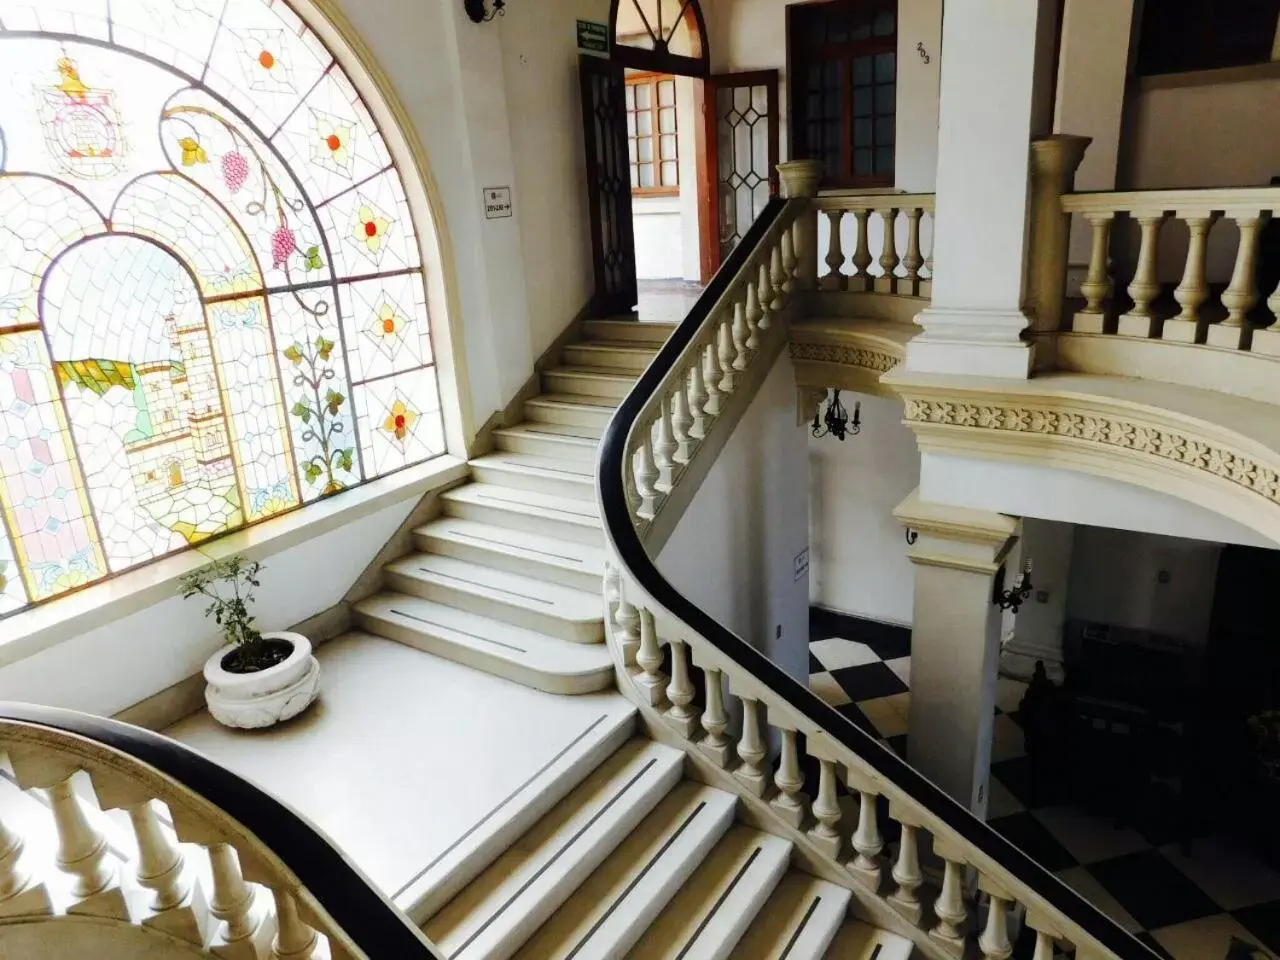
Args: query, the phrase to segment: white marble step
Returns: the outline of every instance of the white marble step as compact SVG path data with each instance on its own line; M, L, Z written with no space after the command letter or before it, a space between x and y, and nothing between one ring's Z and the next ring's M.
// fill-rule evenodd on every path
M450 960L508 960L681 780L683 753L641 738L626 744L447 905L423 925L424 932Z
M541 379L543 388L549 394L560 393L612 400L614 406L628 394L634 385L636 376L630 373L620 373L614 370L581 366L560 366L543 371Z
M602 432L611 419L619 401L604 397L567 394L545 393L526 401L523 407L525 416L529 421L570 426L586 426Z
M605 552L601 547L524 531L506 526L450 517L443 517L414 530L414 542L419 550L450 556L587 591L600 591L604 572Z
M511 427L495 429L494 439L497 449L512 452L551 457L594 467L601 428L530 422L525 422Z
M422 869L420 873L395 896L395 904L416 923L423 923L470 883L634 735L636 712L626 703L602 707L599 717L569 742L544 765L495 806L478 814L472 826Z
M392 589L463 609L570 642L583 643L602 643L604 639L603 606L599 590L588 592L456 558L417 552L383 567L385 583Z
M612 960L626 954L733 823L736 798L728 793L687 779L678 785L559 909L517 955L518 960Z
M566 366L616 370L634 377L645 370L662 344L639 343L632 341L593 340L566 345L562 352L562 361Z
M615 341L624 340L660 344L665 342L676 328L676 324L667 322L655 323L625 319L623 320L590 320L583 322L582 335L589 340L602 340Z
M470 461L473 478L478 481L574 498L590 499L596 497L594 464L545 456L500 451L478 457Z
M763 909L735 948L734 957L746 960L821 960L845 921L851 894L849 890L800 872L790 871L783 878Z
M912 942L906 938L855 920L847 920L838 932L824 957L834 960L910 960L914 955Z
M558 694L579 694L609 689L614 685L614 666L606 645L571 643L452 606L408 594L385 591L357 603L353 609L356 621L364 630L405 645L532 688Z
M788 840L735 824L716 845L702 864L627 956L633 960L722 960L734 955L735 946L758 913L766 904L788 867L792 846Z
M511 488L495 484L472 483L450 489L439 496L445 515L510 527L526 531L598 546L603 544L603 536L595 499L569 498Z

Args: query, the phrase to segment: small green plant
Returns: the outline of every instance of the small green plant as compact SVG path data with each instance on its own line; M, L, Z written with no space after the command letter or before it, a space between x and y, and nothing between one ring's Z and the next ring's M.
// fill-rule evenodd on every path
M248 608L254 599L252 589L260 586L259 575L261 564L239 554L216 560L180 578L179 587L184 600L201 595L210 601L205 610L205 617L212 617L223 633L229 643L236 646L244 659L254 659L264 641Z

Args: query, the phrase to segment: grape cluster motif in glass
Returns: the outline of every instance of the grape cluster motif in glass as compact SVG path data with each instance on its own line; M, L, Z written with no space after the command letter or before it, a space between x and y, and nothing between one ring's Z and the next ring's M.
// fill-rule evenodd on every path
M325 43L284 0L0 0L0 616L440 454L444 440L419 247L403 184L371 111Z

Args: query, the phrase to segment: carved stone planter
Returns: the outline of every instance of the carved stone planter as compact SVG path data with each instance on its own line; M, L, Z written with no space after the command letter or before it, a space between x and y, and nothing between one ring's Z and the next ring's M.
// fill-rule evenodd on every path
M781 182L781 194L785 199L816 196L824 171L824 165L821 160L801 160L783 161L776 166Z
M265 640L282 640L292 645L293 651L285 660L266 669L248 673L235 673L223 668L223 660L236 649L233 645L224 646L206 661L203 672L207 684L205 695L209 711L216 720L230 727L254 729L268 727L298 715L316 699L320 690L320 669L307 637L291 632L263 633Z

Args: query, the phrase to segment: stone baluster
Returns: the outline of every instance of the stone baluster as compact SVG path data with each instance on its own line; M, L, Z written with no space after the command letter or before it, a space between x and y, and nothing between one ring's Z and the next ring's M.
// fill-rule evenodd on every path
M1267 307L1276 319L1280 322L1280 283L1267 299Z
M703 378L703 360L700 352L695 352L686 377L688 403L691 419L689 434L691 438L691 456L699 441L706 438L713 415L707 410L709 396Z
M701 723L706 735L700 742L700 747L722 768L728 768L732 746L731 740L725 734L729 723L724 701L723 682L723 674L719 669L708 668L705 673L706 706L701 718Z
M983 931L979 938L978 944L983 956L987 960L1007 960L1012 956L1013 950L1009 935L1008 922L1008 915L1010 900L988 891L988 906L986 920Z
M782 230L780 248L784 277L782 287L785 294L789 295L798 288L796 277L798 265L798 259L795 254L794 231L796 225L793 223Z
M829 224L829 249L825 259L830 271L821 278L820 289L830 291L840 291L845 289L846 279L843 273L844 254L842 248L841 227L844 211L839 209L825 211Z
M1130 311L1119 319L1118 332L1128 336L1153 337L1157 331L1151 305L1161 289L1157 273L1157 246L1159 230L1165 216L1162 211L1143 211L1133 215L1140 225L1141 237L1139 256L1134 276L1127 290L1134 303Z
M773 297L771 301L771 309L775 315L785 307L785 290L784 285L787 279L784 269L782 250L780 243L776 243L772 246L770 260L770 279Z
M662 702L667 685L667 677L661 670L663 663L663 655L656 628L655 620L651 611L642 606L639 610L640 639L636 657L636 663L641 672L634 677L637 687L646 695L650 705L655 706Z
M643 500L636 485L635 479L638 466L638 450L629 448L624 456L623 484L624 494L628 505L630 517L637 522L640 518L639 513Z
M675 458L678 446L672 422L672 401L669 393L663 389L659 398L659 415L657 420L653 450L655 464L658 468L660 482L669 486L673 484L677 466Z
M855 272L846 285L847 289L861 292L870 289L872 281L868 268L873 261L869 245L869 219L871 211L867 209L854 210L857 225L855 251L851 259Z
M1080 285L1080 290L1086 301L1085 307L1077 311L1072 322L1072 329L1078 332L1102 332L1104 327L1104 302L1113 293L1113 285L1109 272L1109 252L1110 236L1114 213L1105 211L1083 214L1091 228L1091 253L1086 276Z
M690 408L688 388L688 376L686 371L679 378L679 383L672 395L671 429L676 448L673 457L678 464L683 465L690 461L697 444L692 437L690 431L694 421Z
M718 357L721 376L719 382L719 388L722 393L728 394L733 392L735 384L734 369L734 362L737 355L732 337L733 320L729 318L719 323L718 334Z
M917 892L924 880L919 861L917 832L918 826L900 821L901 832L897 856L891 874L896 887L888 897L889 902L897 911L916 925L920 924L923 911Z
M907 249L901 263L905 271L905 281L906 293L913 296L919 295L920 269L924 262L921 252L920 239L921 219L924 211L918 207L905 210L908 225L907 238Z
M1175 299L1181 307L1180 312L1176 317L1165 322L1162 332L1163 339L1194 342L1200 339L1200 307L1209 297L1209 289L1205 274L1205 257L1209 231L1216 219L1214 215L1193 216L1178 213L1179 219L1185 219L1189 233L1189 245L1182 278L1174 293Z
M1055 941L1066 940L1060 929L1031 908L1028 908L1023 921L1024 926L1035 932L1035 944L1031 960L1055 960Z
M812 812L816 822L809 832L810 840L818 846L832 859L838 859L842 848L842 840L839 828L841 812L837 799L836 785L837 767L835 761L819 758L819 781L817 795L812 804Z
M72 893L78 899L86 899L107 889L116 878L115 871L108 858L108 848L105 835L91 823L69 777L47 789L58 837L57 866L73 877Z
M722 376L718 360L717 343L714 342L705 346L703 352L703 381L707 395L707 399L704 407L709 419L714 418L722 411L724 402L724 395L719 386Z
M851 767L847 783L851 791L857 793L859 800L859 815L857 825L850 844L855 852L855 858L847 865L850 872L872 891L878 891L880 883L882 870L880 854L884 847L884 840L878 824L877 792L871 779Z
M606 619L612 624L613 615L616 610L616 606L621 597L621 573L617 565L606 559L604 570L602 591L607 611Z
M191 885L184 875L185 860L180 849L163 830L152 803L148 801L129 806L128 812L138 845L139 855L136 878L140 885L152 891L151 909L157 912L169 910L182 904L191 892Z
M783 728L781 732L781 746L777 770L774 777L774 783L779 793L770 801L770 806L778 815L792 826L798 829L803 824L809 800L803 792L804 780L800 769L797 736L797 731Z
M895 272L900 262L896 247L895 227L898 210L894 208L878 210L883 222L883 234L882 251L878 261L884 274L874 280L874 291L884 293L896 293L896 283Z
M215 843L208 848L212 873L213 891L209 910L222 924L220 935L223 942L228 944L243 943L247 945L245 956L251 958L257 956L251 945L261 926L262 916L255 906L256 900L253 889L245 882L236 851L228 843Z
M1259 242L1259 234L1264 218L1257 210L1247 211L1234 210L1226 212L1235 222L1239 230L1239 242L1232 276L1228 286L1221 296L1222 303L1228 309L1228 316L1219 324L1208 327L1207 342L1211 345L1237 350L1250 344L1241 337L1245 335L1245 317L1257 302L1258 295L1255 283L1256 258Z
M614 636L623 655L624 663L629 664L633 663L640 644L639 628L640 620L636 607L627 601L625 581L620 578L618 585L618 599L613 619L615 627Z
M951 851L943 852L939 838L935 836L935 851L943 860L943 883L933 909L938 922L929 936L957 957L961 957L964 947L964 929L968 914L964 896L964 862L948 855Z
M646 428L640 431L641 439L635 477L637 490L641 499L639 511L651 517L656 511L659 495L656 485L661 476L659 467L655 463L650 429Z
M292 893L272 888L276 906L277 930L272 946L272 960L312 960L319 944L319 933L300 918L296 899Z
M672 640L670 644L671 656L671 678L666 690L667 698L671 705L665 714L666 721L681 733L686 740L693 740L693 735L699 724L699 715L693 704L696 692L690 676L688 645L684 641Z
M772 302L773 298L769 266L762 260L758 268L757 297L761 311L761 315L757 325L760 330L769 330L772 324Z
M746 289L745 318L748 330L748 338L746 342L747 349L753 353L759 349L758 324L763 315L760 305L756 284L752 282L747 282Z
M20 863L25 846L23 837L0 820L0 907L27 891L31 880L29 873L23 869Z
M759 701L743 697L742 730L737 749L741 764L733 773L752 794L758 797L763 796L768 785L768 780L763 764L768 753L760 730Z
M750 360L750 354L748 346L751 335L746 319L745 305L741 302L736 302L733 307L732 340L735 354L732 364L734 370L740 372L748 367Z
M931 229L930 233L929 252L925 258L924 266L928 279L921 282L920 295L924 297L931 297L934 274L934 239L936 235L936 211L930 213L930 221Z

